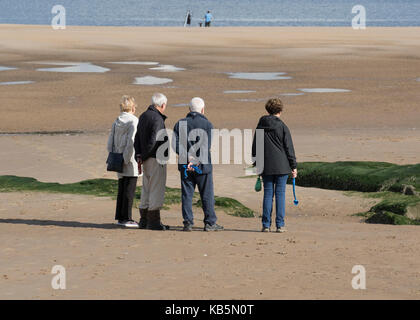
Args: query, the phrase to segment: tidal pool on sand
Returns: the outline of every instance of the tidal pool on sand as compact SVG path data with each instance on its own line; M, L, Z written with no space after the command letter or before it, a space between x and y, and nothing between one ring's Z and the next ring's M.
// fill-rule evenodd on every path
M38 68L37 71L56 72L80 73L103 73L109 71L110 71L110 69L99 66L89 63L62 62L36 62L39 64L54 65L59 66L63 66L65 67L49 68Z
M256 98L254 99L234 99L234 101L241 102L257 102L266 101L271 98Z
M159 65L161 66L150 68L148 69L153 70L165 72L174 72L186 70L183 68L177 67L173 65Z
M138 85L158 85L173 82L173 80L168 78L160 78L152 76L145 76L143 77L136 77L133 83L133 84Z
M228 77L234 79L255 80L281 80L292 79L292 77L288 76L283 76L287 73L283 72L273 72L275 73L269 72L263 72L245 73L240 72L236 73L226 73L230 76Z
M0 66L0 71L14 70L18 68L12 67Z
M329 93L346 92L351 92L351 90L345 89L327 88L304 88L300 89L297 89L303 92L310 93Z
M114 64L132 65L144 65L148 66L152 65L156 65L160 64L158 62L144 61L123 61L119 62L108 62Z
M33 81L11 81L9 82L0 82L0 85L15 85L30 84L35 82Z
M282 93L278 95L282 96L300 96L305 94L303 93Z
M251 90L227 90L223 92L226 94L234 94L249 93L254 93L257 91Z

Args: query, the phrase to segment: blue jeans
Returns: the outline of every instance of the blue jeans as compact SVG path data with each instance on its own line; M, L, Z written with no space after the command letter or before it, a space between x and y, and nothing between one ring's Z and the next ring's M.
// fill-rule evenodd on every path
M188 174L186 179L182 170L181 173L181 179L182 201L182 213L184 221L183 220L184 225L194 225L194 220L192 206L193 198L196 185L199 191L204 213L204 224L214 225L217 219L214 207L215 203L214 194L213 177L211 172L207 174L196 174L194 171Z
M264 228L271 228L271 220L274 194L276 199L276 228L284 227L285 209L285 196L286 186L288 175L262 175L263 180L264 190L263 207L262 224Z

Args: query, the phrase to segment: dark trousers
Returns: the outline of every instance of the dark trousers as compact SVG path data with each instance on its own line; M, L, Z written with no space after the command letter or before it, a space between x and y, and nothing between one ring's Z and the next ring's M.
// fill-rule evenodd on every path
M194 220L192 208L192 204L195 187L197 186L199 191L203 209L204 213L204 223L207 224L212 225L216 223L217 219L214 208L214 193L213 180L212 173L200 175L194 172L189 172L186 179L182 170L181 173L181 179L182 201L182 213L184 221L184 225L194 225Z
M132 220L132 210L133 202L135 195L136 188L137 182L137 177L124 177L118 180L118 192L116 208L115 220L123 221Z

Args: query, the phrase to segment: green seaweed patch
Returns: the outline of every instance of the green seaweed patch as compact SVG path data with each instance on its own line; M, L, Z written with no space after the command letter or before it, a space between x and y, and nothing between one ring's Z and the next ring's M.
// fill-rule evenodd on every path
M346 162L334 162L330 163L324 162L305 162L298 165L299 174L296 180L296 184L300 186L349 191L372 192L384 191L403 192L407 186L411 186L416 190L420 190L420 164L412 165L399 165L383 162L360 162L348 161Z
M384 191L401 192L405 191L409 187L417 193L420 191L420 164L410 165L400 165L384 162L358 161L341 161L337 162L303 162L298 164L298 169L299 173L296 179L296 185L304 187L313 187L325 189L348 191L371 192L379 192ZM256 175L241 176L240 178L256 178ZM290 184L293 179L289 178L288 183Z
M9 176L0 176L0 192L15 192L28 191L37 192L60 193L73 194L90 195L102 197L110 197L115 199L118 191L118 181L111 179L97 179L85 180L80 182L64 184L45 182L41 182L36 179L27 177ZM241 217L248 217L253 216L253 211L234 199L230 198L215 196L216 206L228 214ZM168 209L172 205L182 203L181 189L166 187L164 208ZM141 196L141 186L137 187L135 200L133 205L138 208ZM195 192L193 200L199 203L199 196Z
M228 214L234 216L248 218L254 217L256 213L252 210L245 206L243 204L236 200L231 198L215 196L215 207L224 211ZM195 206L202 207L202 203L200 198L195 202Z
M378 224L405 225L420 225L420 221L418 220L413 220L406 217L405 216L388 211L380 211L378 212L373 212L367 213L367 219L365 220L367 223Z
M359 195L366 198L380 199L380 202L371 207L368 212L358 213L355 216L365 217L367 223L380 223L402 225L419 225L419 219L413 219L407 216L410 209L420 205L420 197L414 196L409 196L398 193L390 192L364 193L352 192L346 192L346 195L352 196L355 195Z

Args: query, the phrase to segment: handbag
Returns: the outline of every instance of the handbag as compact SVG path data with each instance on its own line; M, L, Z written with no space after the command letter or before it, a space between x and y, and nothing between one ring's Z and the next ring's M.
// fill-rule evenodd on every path
M262 189L261 177L259 176L258 176L255 186L255 190L256 192L260 192Z
M107 165L107 171L112 171L120 173L124 172L123 171L123 165L124 161L123 154L121 153L115 153L114 150L115 127L115 123L114 122L113 129L113 134L112 151L110 152L106 161Z

